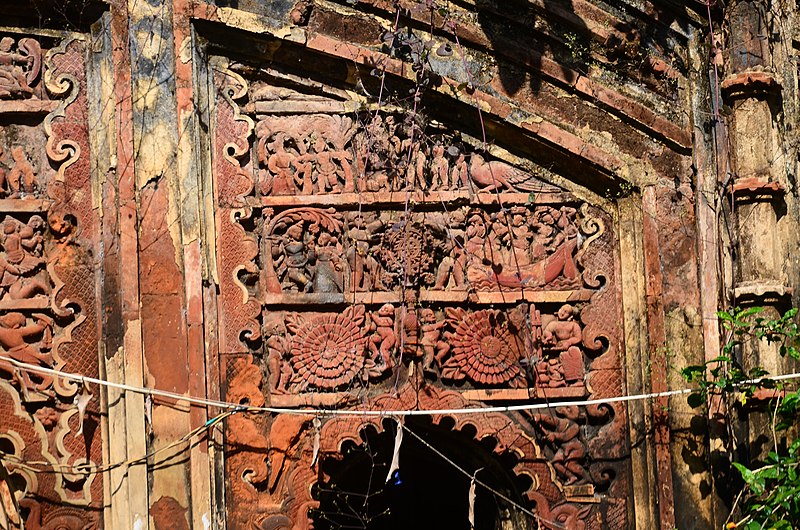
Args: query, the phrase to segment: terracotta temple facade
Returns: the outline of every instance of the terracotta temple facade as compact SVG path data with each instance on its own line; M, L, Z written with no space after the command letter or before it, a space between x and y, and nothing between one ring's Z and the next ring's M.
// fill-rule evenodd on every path
M764 305L776 314L796 303L798 285L797 92L798 31L792 1L564 0L0 0L0 529L198 529L263 530L439 528L591 530L720 528L733 501L723 461L719 415L689 409L684 395L625 401L607 399L686 388L678 370L718 357L722 339L715 312L736 305ZM788 370L774 350L747 353L774 374Z

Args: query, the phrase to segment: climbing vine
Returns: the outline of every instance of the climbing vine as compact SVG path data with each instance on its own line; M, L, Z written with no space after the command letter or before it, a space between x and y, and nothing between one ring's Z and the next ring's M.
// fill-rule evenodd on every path
M697 385L697 390L688 396L690 406L697 408L705 406L716 396L724 395L729 398L727 410L736 410L741 421L747 419L749 405L755 402L757 411L770 414L771 435L773 447L763 458L750 461L738 457L730 463L741 479L741 490L735 501L726 525L727 529L741 528L749 530L796 528L800 521L800 440L797 435L800 394L781 381L770 377L767 371L759 366L747 368L742 356L743 349L749 344L761 342L777 345L780 356L800 360L800 333L797 322L798 309L794 308L774 319L764 317L761 307L718 312L718 316L729 337L722 350L723 355L701 365L687 366L680 373L689 382ZM746 455L740 448L730 447L729 455ZM737 420L730 414L727 420L730 425Z

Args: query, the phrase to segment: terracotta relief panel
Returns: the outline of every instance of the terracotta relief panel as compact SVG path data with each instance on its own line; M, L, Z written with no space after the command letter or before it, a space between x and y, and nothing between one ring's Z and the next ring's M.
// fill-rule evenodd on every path
M93 471L103 461L97 397L90 401L84 415L74 403L79 395L89 391L79 383L50 374L21 369L15 362L97 377L98 372L95 270L91 253L95 219L91 205L84 41L17 34L0 34L0 355L10 360L0 359L0 413L6 420L0 426L0 449L4 454L0 478L0 498L6 504L4 528L99 528L102 502L102 477Z
M456 127L432 119L423 124L401 109L367 108L337 89L285 78L278 73L211 58L216 105L211 135L217 212L221 336L220 346L227 399L250 404L395 410L420 407L433 409L472 407L495 401L513 404L614 396L622 393L616 247L612 216L548 181L532 166L488 153ZM521 458L513 473L531 477L525 496L530 506L572 528L595 528L593 521L616 520L612 528L626 528L627 473L624 406L585 407L571 406L548 411L485 415L478 413L456 418L497 439L498 421L514 433L514 441L497 440L496 455L512 451ZM228 423L228 438L239 448L229 460L229 506L234 528L307 528L321 501L311 488L330 479L318 464L321 458L343 459L342 444L347 438L361 444L366 424L383 433L386 426L374 418L261 417L242 414Z

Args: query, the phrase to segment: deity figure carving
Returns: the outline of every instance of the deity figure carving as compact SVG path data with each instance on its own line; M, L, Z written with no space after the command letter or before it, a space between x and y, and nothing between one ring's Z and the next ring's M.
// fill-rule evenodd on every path
M0 42L0 99L33 98L34 92L32 85L39 75L41 68L41 48L37 40L28 38L18 40L16 52L14 48L14 39L10 37L1 37Z
M313 287L311 276L307 271L309 260L313 251L310 245L311 241L306 239L303 226L299 224L293 224L286 229L285 236L278 248L282 254L277 256L279 269L284 268L286 280L285 285L291 290L300 290L309 293Z
M264 232L265 249L263 248L265 288L268 293L293 292L312 293L329 293L342 292L344 287L345 265L342 257L344 253L343 247L336 234L341 234L342 224L340 215L327 210L301 208L283 212L274 218L267 211Z
M353 156L348 144L355 130L351 118L342 116L307 115L288 120L283 117L272 116L262 119L255 128L258 136L258 156L260 164L260 192L265 196L326 194L335 193L351 193L355 191L355 177L352 166Z

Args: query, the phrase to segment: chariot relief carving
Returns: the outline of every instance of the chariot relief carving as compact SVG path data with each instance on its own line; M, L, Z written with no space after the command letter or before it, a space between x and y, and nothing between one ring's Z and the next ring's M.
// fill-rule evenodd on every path
M225 330L219 346L232 371L227 394L231 399L282 406L350 407L359 404L415 407L424 394L429 409L476 405L494 400L525 402L599 397L620 394L616 249L611 215L540 177L536 167L496 156L453 128L434 121L422 126L396 109L362 110L334 88L286 88L218 58L212 58L217 93L215 169L219 230L232 240L220 242L219 261L222 322L237 324ZM556 412L474 420L480 431L510 421L533 442L523 467L534 479L526 497L572 529L600 501L597 491L614 492L615 510L624 509L625 471L607 471L606 454L615 454L604 437L625 422L625 408L597 409L566 407ZM231 502L256 502L251 514L237 515L243 526L304 527L321 499L309 494L301 470L323 458L342 458L339 444L364 422L298 420L303 426L280 447L269 445L289 433L280 421L243 416L232 435L254 450L236 453L231 477L247 477L232 489ZM399 393L404 403L391 401Z

